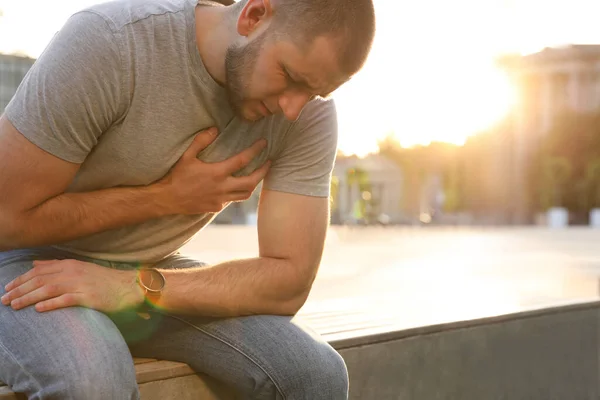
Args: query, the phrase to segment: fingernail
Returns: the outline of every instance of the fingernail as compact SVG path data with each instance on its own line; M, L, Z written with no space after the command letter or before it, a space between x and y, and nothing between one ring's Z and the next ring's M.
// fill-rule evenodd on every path
M5 295L0 298L0 299L2 303L2 304L7 305L9 304L7 302L8 296L9 295Z
M214 136L216 136L218 132L217 128L215 127L211 128L210 127L209 133Z

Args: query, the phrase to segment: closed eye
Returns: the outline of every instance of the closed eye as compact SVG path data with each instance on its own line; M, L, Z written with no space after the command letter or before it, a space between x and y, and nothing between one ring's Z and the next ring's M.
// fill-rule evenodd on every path
M281 65L281 68L288 83L292 86L298 87L308 91L312 93L316 92L315 91L307 82L303 81L295 80L285 66ZM310 98L311 101L315 98L320 97L324 98L329 97L330 93L324 96L316 94L313 94Z
M301 85L301 83L294 80L291 75L288 71L283 65L282 68L285 77L288 83L295 86Z

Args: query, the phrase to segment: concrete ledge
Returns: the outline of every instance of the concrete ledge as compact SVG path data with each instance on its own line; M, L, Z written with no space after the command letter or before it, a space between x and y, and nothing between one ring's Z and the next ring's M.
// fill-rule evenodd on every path
M432 326L332 342L347 362L350 376L351 399L455 400L507 399L516 400L562 400L566 399L589 400L600 398L599 336L600 302L555 307L490 318Z

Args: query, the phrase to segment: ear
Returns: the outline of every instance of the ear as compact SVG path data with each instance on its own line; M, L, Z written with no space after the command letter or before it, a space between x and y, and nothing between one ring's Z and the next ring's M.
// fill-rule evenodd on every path
M238 19L237 28L238 33L243 36L248 36L258 28L267 22L271 17L273 13L271 0L248 0L248 1L242 10Z

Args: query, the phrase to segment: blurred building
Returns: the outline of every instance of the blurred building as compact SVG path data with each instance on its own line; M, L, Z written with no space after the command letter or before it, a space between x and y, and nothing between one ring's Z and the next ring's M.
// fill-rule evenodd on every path
M333 173L334 186L332 190L332 223L343 223L362 218L372 223L381 222L382 218L385 222L398 223L403 221L404 215L402 208L402 199L403 177L401 169L397 164L383 156L373 154L363 158L354 157L338 158ZM357 207L362 204L366 206L364 210L358 212L365 215L357 215Z
M18 87L30 68L33 64L35 60L31 58L13 55L8 55L0 54L0 114L2 113L12 98Z
M214 218L213 222L217 224L252 225L257 223L258 204L262 187L262 182L257 186L249 199L245 201L241 202L232 203Z
M514 204L512 212L513 223L527 223L533 220L531 203L527 196L525 171L532 160L532 153L538 146L539 139L551 128L552 121L556 115L566 111L586 112L600 110L600 45L572 45L560 48L547 48L537 53L524 56L513 56L501 58L500 64L508 73L518 91L518 102L513 115L513 126L511 130L511 161L509 166L511 199Z

